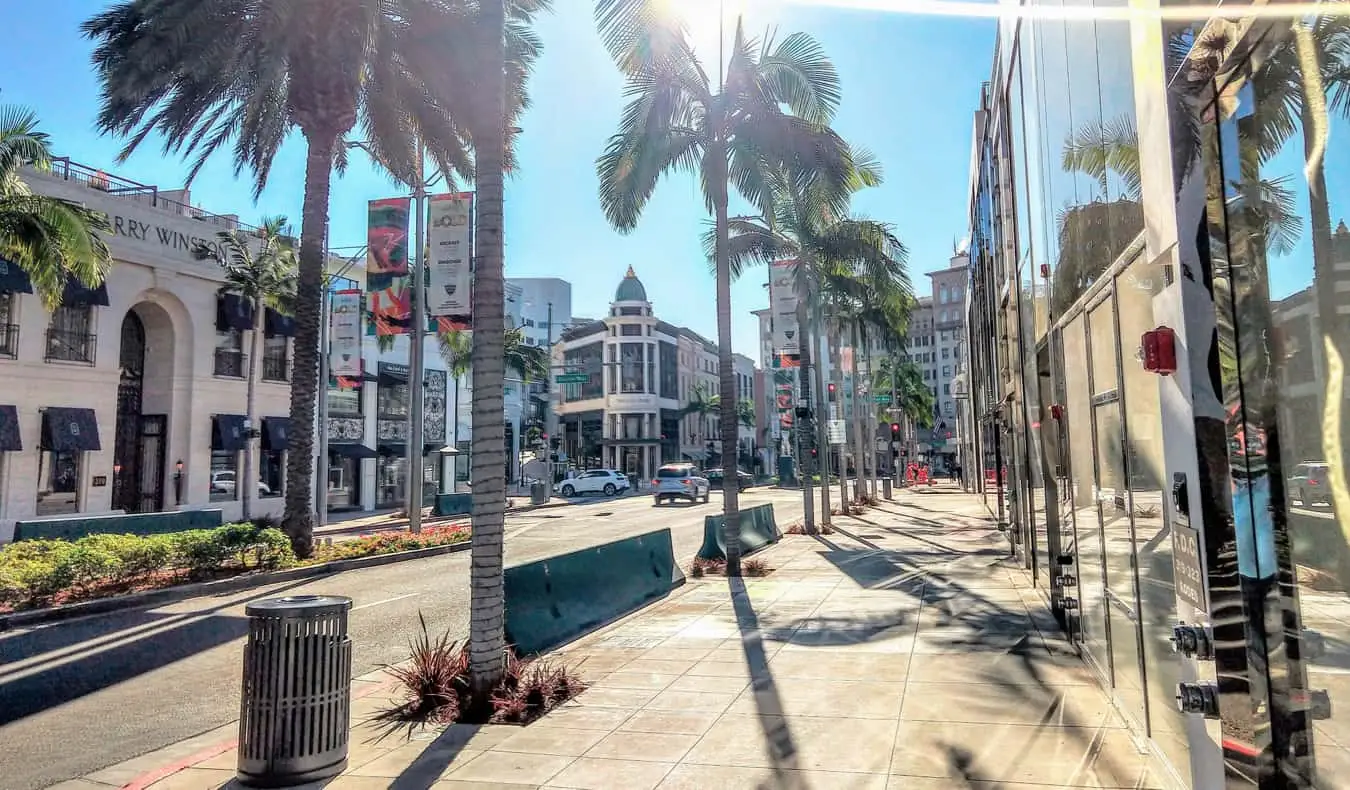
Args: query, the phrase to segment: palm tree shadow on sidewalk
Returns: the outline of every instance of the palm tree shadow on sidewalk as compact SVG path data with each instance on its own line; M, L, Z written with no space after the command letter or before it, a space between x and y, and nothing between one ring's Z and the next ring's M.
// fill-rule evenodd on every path
M774 679L770 670L759 626L759 618L750 599L742 577L733 576L728 579L737 624L741 634L741 641L750 674L758 721L762 729L769 752L774 781L761 784L761 790L807 790L807 786L797 773L797 751Z

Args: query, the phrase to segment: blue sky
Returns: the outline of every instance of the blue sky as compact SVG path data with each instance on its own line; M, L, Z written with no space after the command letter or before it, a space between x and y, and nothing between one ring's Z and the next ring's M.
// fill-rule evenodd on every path
M593 162L615 127L622 104L621 81L598 38L586 0L555 0L555 10L537 25L546 48L530 87L534 104L521 122L520 171L507 186L506 268L508 276L558 276L572 281L574 315L596 317L603 313L628 265L635 267L660 317L715 338L714 284L698 242L707 218L693 180L681 175L660 185L637 230L625 236L610 229L598 204ZM885 167L886 183L855 198L855 212L894 224L910 251L910 270L917 287L928 287L922 273L946 266L954 240L965 236L972 123L981 83L989 78L995 30L994 20L926 17L781 5L764 0L744 0L747 33L757 34L774 25L781 35L801 30L816 35L841 72L844 98L834 127L850 142L874 151ZM90 45L77 32L80 22L108 4L99 0L59 0L47 3L2 3L0 24L14 32L0 56L0 104L22 104L37 110L58 154L136 181L170 189L180 187L188 167L149 142L124 165L114 163L121 141L99 136L93 127L99 89L89 66ZM267 214L286 214L298 227L303 179L303 140L291 139L278 155L268 186L255 205L248 176L237 180L226 156L210 162L192 185L192 202L209 211L238 214L248 222ZM363 244L366 200L398 194L399 189L355 157L347 175L334 181L331 208L333 246ZM752 271L733 287L735 350L757 357L756 320L748 312L767 305L763 271ZM711 64L717 60L715 19L696 22L696 41Z

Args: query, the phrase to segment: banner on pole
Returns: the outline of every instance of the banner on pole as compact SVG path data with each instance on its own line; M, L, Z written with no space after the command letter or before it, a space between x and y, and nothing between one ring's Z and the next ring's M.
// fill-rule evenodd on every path
M773 349L777 354L794 357L799 355L800 334L797 320L796 261L774 261L770 267L770 299L771 319L773 327Z
M429 257L428 315L451 319L451 323L467 328L471 322L472 302L471 239L472 193L448 193L430 196L429 225Z
M362 295L360 290L343 290L332 293L330 304L330 336L329 365L330 375L337 377L360 377L362 373L361 347L362 337L361 327Z
M368 206L367 305L369 319L367 333L373 335L391 335L407 333L410 329L411 311L408 252L408 224L410 209L410 198L392 198L370 201Z

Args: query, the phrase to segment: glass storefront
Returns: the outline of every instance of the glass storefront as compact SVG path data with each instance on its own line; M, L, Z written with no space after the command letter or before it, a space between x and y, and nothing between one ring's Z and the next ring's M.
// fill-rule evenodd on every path
M1350 787L1350 584L1350 506L1346 363L1350 350L1350 147L1345 143L1350 132L1350 25L1342 14L1296 20L1290 31L1275 31L1224 84L1213 109L1218 120L1217 147L1207 159L1209 259L1217 327L1216 365L1225 407L1226 454L1240 599L1245 613L1249 690L1268 738L1258 733L1246 745L1263 753L1252 769L1316 787Z
M1181 784L1350 789L1350 504L1347 365L1350 361L1350 36L1350 15L1330 13L1254 25L1225 19L1187 25L1057 18L1053 13L1013 23L994 83L981 91L985 115L971 208L972 392L991 511L1005 502L1018 556L1138 734L1147 738ZM1176 651L1178 622L1187 619L1212 636L1212 650ZM1152 55L1167 71L1155 84L1136 84ZM1176 330L1177 375L1165 367L1170 330ZM1178 709L1179 691L1204 692L1188 713ZM1008 470L1002 493L991 473L1005 463Z

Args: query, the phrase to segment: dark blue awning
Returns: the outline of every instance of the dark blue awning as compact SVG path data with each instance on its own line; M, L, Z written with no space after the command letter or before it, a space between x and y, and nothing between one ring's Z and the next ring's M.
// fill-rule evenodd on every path
M281 313L271 308L267 308L265 312L265 335L276 337L293 337L295 332L295 322L293 317Z
M88 408L62 408L50 407L43 410L41 445L44 450L64 452L100 451L101 447L95 410Z
M0 292L33 294L31 281L27 273L16 264L0 256Z
M377 457L377 453L373 450L361 444L337 444L329 443L328 448L330 453L337 456L350 458L358 460Z
M289 441L290 421L289 417L265 417L261 420L263 424L262 437L264 449L271 451L283 451L287 449Z
M100 283L93 288L87 287L75 279L69 278L66 283L63 294L62 305L78 306L82 305L101 306L109 306L109 299L105 283Z
M215 451L238 452L245 448L247 440L244 415L219 414L213 416L211 449Z
M105 284L101 282L96 287L87 287L74 278L68 278L64 287L62 305L78 306L83 305L106 306L110 304ZM33 289L31 280L27 273L16 264L0 257L0 292L32 294Z
M0 405L0 452L21 451L22 449L17 411L17 407L13 405Z
M253 329L253 313L252 304L238 295L231 293L222 293L218 297L216 329L220 331L232 329L240 331L247 331Z

